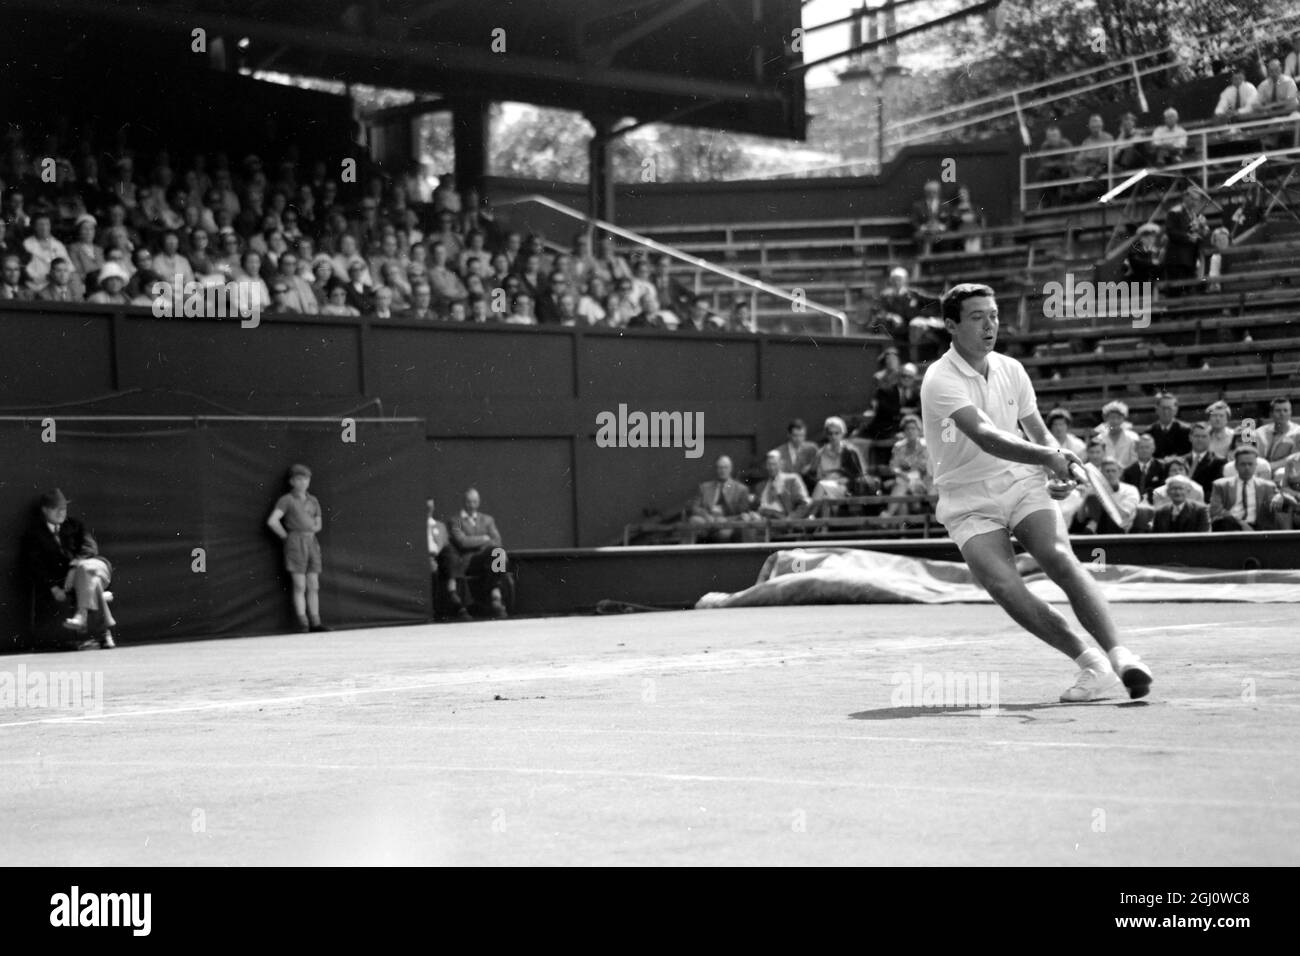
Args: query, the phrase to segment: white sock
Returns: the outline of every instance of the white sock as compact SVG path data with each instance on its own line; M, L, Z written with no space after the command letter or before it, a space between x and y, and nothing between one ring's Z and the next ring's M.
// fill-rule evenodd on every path
M1128 649L1122 646L1117 646L1109 651L1108 655L1113 669L1117 672L1137 659L1135 655Z
M1074 663L1082 669L1091 669L1101 671L1108 669L1107 660L1105 656L1098 648L1093 647L1088 649L1076 658Z

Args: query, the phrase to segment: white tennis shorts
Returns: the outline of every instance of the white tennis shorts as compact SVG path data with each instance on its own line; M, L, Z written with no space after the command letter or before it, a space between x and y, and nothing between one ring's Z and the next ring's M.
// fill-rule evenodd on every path
M1047 491L1045 474L1008 471L985 480L939 490L936 517L959 547L974 536L1001 529L1011 530L1027 516L1038 510L1050 511L1057 522L1061 521L1060 510Z

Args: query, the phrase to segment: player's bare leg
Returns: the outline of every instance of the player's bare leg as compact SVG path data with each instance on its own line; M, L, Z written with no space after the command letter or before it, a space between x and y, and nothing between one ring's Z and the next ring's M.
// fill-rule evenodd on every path
M976 535L966 541L960 548L962 555L976 580L1005 611L1021 626L1053 648L1074 659L1088 651L1085 641L1074 633L1065 617L1048 604L1030 592L1016 567L1009 533L1003 529Z
M1059 513L1055 509L1032 512L1013 529L1017 539L1034 558L1044 573L1064 591L1079 621L1104 650L1115 673L1120 676L1131 697L1138 698L1147 695L1152 679L1151 672L1136 655L1123 646L1106 601L1097 583L1075 557ZM1081 668L1087 669L1091 663L1080 663Z

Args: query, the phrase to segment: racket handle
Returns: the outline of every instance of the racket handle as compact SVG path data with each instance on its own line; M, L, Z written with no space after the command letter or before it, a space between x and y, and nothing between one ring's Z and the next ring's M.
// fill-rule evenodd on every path
M1086 471L1078 464L1070 464L1070 471L1071 475L1078 484L1091 485L1090 479Z

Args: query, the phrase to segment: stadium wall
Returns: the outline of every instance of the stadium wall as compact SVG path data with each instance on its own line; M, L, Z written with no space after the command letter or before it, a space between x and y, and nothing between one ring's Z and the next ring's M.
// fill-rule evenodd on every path
M0 353L0 414L37 416L84 415L357 415L412 416L425 420L425 455L415 471L422 491L414 515L422 520L426 494L436 497L440 514L454 514L466 486L477 485L511 548L591 547L620 541L623 525L643 519L643 511L679 510L712 471L712 460L724 452L734 457L737 471L759 472L759 454L781 442L789 417L804 417L815 435L826 415L860 412L869 406L880 340L734 335L667 335L651 332L422 323L322 316L263 317L258 328L242 328L237 320L155 318L148 310L75 305L52 311L35 303L0 303L0 329L10 346ZM673 412L703 416L704 444L695 458L686 447L602 447L597 444L598 414L618 414L621 404L630 412ZM24 458L13 456L14 481L26 474ZM289 464L272 455L264 467L272 471ZM77 498L74 469L63 490ZM28 495L44 479L20 483Z
M287 490L287 469L295 461L309 462L314 470L311 492L320 499L324 513L321 541L326 561L321 594L323 618L334 625L396 623L427 619L430 588L423 516L426 441L419 420L356 421L355 442L342 442L339 423L197 419L191 421L64 419L54 415L52 421L0 419L5 454L0 460L0 650L12 650L29 626L29 585L20 565L19 542L43 491L59 486L71 500L69 516L85 523L114 567L114 610L127 640L283 632L294 624L279 542L264 524L278 497Z

